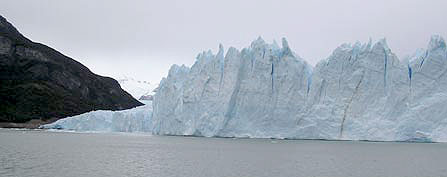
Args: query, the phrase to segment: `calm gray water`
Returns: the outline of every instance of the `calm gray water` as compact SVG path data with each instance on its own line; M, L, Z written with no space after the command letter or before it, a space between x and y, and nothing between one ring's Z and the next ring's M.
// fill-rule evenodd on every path
M402 143L355 142L294 140L242 139L199 138L191 137L167 137L136 134L102 133L71 133L40 131L0 129L0 177L14 176L25 177L29 176L38 177L56 176L60 177L99 176L114 176L189 177L261 177L298 176L308 177L317 176L359 176L364 177L373 176L382 177L391 176L395 177L404 176L447 176L447 144L441 143L434 144Z

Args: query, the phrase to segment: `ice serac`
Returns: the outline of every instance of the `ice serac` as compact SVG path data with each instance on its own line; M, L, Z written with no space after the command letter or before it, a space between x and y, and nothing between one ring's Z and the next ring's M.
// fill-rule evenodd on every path
M398 117L406 108L404 103L407 102L409 90L407 73L407 68L402 65L397 58L388 47L385 40L382 40L373 45L371 43L363 44L357 43L353 45L345 44L335 50L329 58L319 63L316 67L313 76L307 112L301 118L297 134L298 138L344 139L351 140L396 140L394 128L394 123Z
M411 91L409 96L410 100L407 104L408 110L402 117L402 121L399 122L398 129L400 136L407 137L412 137L416 135L431 139L435 141L440 141L447 142L447 105L445 104L447 101L447 52L445 40L440 36L433 36L424 54L410 62L410 67L412 68Z
M300 113L306 102L311 68L305 61L291 51L285 39L281 48L273 44L267 44L262 38L258 38L249 47L240 51L230 47L224 57L224 48L221 46L216 56L210 52L204 52L198 55L195 64L189 69L175 66L171 68L168 77L161 82L158 92L154 97L154 133L158 134L235 137L269 137L280 138L293 136L296 126L296 115Z
M320 62L314 69L290 49L287 41L283 39L281 48L276 43L268 44L260 37L248 47L240 51L230 47L224 56L224 48L219 46L219 51L216 55L210 51L199 54L195 63L191 68L176 66L172 67L167 78L162 81L153 101L154 110L152 122L154 134L235 137L290 138L319 139L366 140L393 141L447 141L447 95L447 54L445 40L439 36L433 36L426 50L420 51L402 63L388 47L385 39L376 42L344 44L337 48L330 57Z
M52 129L58 129L79 131L110 132L151 132L152 102L150 101L143 101L145 105L130 109L126 110L118 111L101 110L93 111L79 115L62 119L59 120L50 124L44 125L39 128Z

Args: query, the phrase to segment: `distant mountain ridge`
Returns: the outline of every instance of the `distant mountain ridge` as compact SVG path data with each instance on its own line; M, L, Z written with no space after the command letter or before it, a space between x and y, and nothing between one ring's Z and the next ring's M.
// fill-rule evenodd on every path
M94 110L121 110L143 105L139 102L121 88L117 81L111 78L97 75L91 72L87 67L76 61L43 44L35 43L28 39L18 32L16 28L12 25L4 18L0 15L0 117L1 127L21 126L13 123L23 123L31 120L46 121L75 115Z
M120 77L115 77L123 89L132 95L135 99L144 100L152 100L152 95L156 93L153 91L157 88L157 84L152 84L151 82L142 80L138 80L131 77L126 76L122 76Z

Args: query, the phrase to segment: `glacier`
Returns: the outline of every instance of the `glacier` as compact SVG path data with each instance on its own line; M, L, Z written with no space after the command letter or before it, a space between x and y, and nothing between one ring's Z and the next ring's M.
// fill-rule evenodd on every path
M210 51L200 53L191 67L173 65L170 69L167 77L163 78L154 97L150 128L153 134L164 135L185 135L215 137L291 138L296 139L359 140L384 141L428 141L447 142L447 76L447 53L445 41L441 36L433 36L430 40L428 47L401 61L389 48L385 39L376 42L344 44L335 49L330 56L313 67L291 50L287 41L283 37L281 47L275 42L268 44L261 37L252 42L250 46L241 50L231 47L225 52L221 44L218 51L215 55Z
M57 129L70 130L84 132L147 132L151 132L152 102L150 101L142 101L145 105L130 109L126 110L119 111L99 110L93 111L75 116L64 118L50 124L43 125L39 128L50 129Z

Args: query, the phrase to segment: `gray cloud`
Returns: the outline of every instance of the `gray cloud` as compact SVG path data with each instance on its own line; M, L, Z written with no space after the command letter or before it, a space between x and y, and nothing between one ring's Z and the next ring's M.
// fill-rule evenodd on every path
M325 1L321 0L307 1L227 0L223 1L193 0L138 1L98 0L41 0L37 1L23 0L1 0L0 5L0 13L11 22L25 35L34 41L44 43L83 63L96 73L112 76L127 75L133 77L157 82L166 75L170 65L174 63L192 65L198 52L210 49L216 51L220 42L226 47L233 46L240 48L248 46L258 35L269 41L286 37L292 49L313 65L330 55L333 49L345 42L366 41L371 37L376 40L383 37L387 38L390 48L399 56L410 54L418 48L427 46L430 35L439 34L447 38L447 13L445 9L447 1L441 0L424 1L420 0L383 0L367 1L349 0Z

